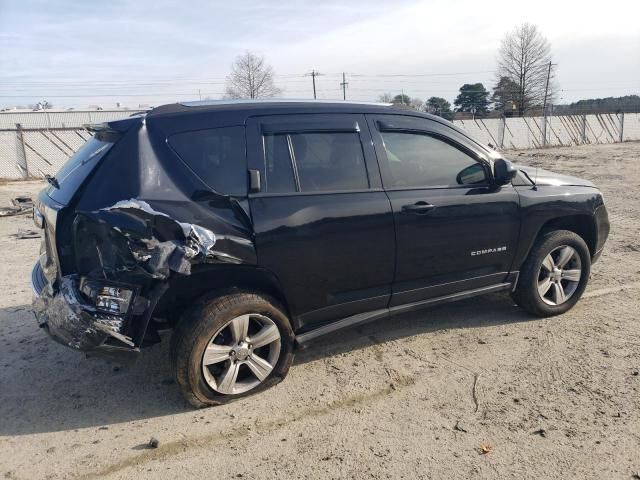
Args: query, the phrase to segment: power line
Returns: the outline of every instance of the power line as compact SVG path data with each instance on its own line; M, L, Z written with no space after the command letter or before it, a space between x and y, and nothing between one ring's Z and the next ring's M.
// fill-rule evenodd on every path
M0 84L9 85L26 85L30 84L34 85L39 84L48 86L57 84L62 85L114 85L121 84L125 86L133 84L148 86L148 85L181 83L184 84L224 84L228 75L216 74L218 75L207 75L211 80L202 79L193 81L192 77L158 77L151 80L145 80L141 82L133 82L125 80L72 80L68 81L62 80L53 81L39 80L0 80ZM483 71L455 72L427 73L409 73L387 74L352 73L351 77L367 78L402 77L413 77L417 78L428 77L451 76L476 74L497 73L493 70L487 70ZM311 74L307 73L288 73L286 74L275 74L274 79L295 78L302 78ZM323 73L322 75L340 77L343 72L335 73ZM321 74L317 71L316 76Z
M442 73L406 74L359 74L355 73L350 75L354 77L421 77L444 76L469 75L472 74L497 73L497 70L485 70L487 71L463 72L452 72Z
M190 92L156 92L134 93L88 93L65 95L58 94L50 95L41 92L37 93L12 94L8 95L0 95L0 98L15 98L34 97L43 98L47 97L56 98L74 98L97 97L139 97L162 96L197 96L197 90ZM410 93L418 94L423 93L432 93L436 91L439 93L454 93L459 92L459 89L411 89ZM391 90L403 90L405 89L382 88L365 88L363 89L357 89L356 93L377 92L385 93ZM560 92L574 92L597 91L603 88L579 89L561 89ZM209 92L201 91L202 96L223 95L224 91ZM325 88L321 91L328 92L339 92L344 91L342 87L338 88ZM467 89L466 92L474 93L479 92L486 92L491 93L489 90ZM605 87L609 90L631 90L627 87ZM306 93L308 90L291 90L287 89L286 92L291 93ZM518 90L500 90L506 93L518 93ZM318 91L316 90L316 98Z

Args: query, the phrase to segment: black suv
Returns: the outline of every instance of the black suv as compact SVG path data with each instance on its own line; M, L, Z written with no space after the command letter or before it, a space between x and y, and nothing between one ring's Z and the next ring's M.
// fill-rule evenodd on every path
M496 291L508 291L522 308L539 317L564 313L578 301L588 281L591 263L599 257L610 229L602 195L589 181L515 166L442 118L380 104L308 101L188 102L159 107L143 115L91 127L94 135L40 192L33 219L44 230L42 255L32 273L37 321L58 341L80 351L125 360L135 357L143 347L160 341L159 331L174 327L171 352L178 384L189 401L196 406L212 405L267 388L284 378L292 362L294 347L338 329L432 305Z

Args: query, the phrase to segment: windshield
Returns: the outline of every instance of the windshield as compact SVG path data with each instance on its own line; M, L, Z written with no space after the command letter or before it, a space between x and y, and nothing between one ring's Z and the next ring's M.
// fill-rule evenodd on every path
M113 145L114 143L100 140L94 136L78 150L60 169L55 176L58 188L52 185L48 188L47 193L50 197L62 204L67 205L75 193L90 173Z

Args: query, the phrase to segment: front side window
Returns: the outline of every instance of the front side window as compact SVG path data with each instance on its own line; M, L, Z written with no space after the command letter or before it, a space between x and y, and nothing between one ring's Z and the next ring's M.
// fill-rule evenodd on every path
M382 137L388 161L390 179L385 182L387 187L395 188L412 187L447 187L465 185L482 184L487 182L487 175L483 166L468 154L443 140L427 134L408 132L381 132Z
M245 196L247 192L247 167L245 155L244 127L236 126L188 132L174 135L168 139L169 144L180 157L203 182L218 193L235 196Z
M266 188L268 193L338 191L361 190L370 188L362 147L358 132L315 132L313 133L297 133L266 135L264 141L267 184Z

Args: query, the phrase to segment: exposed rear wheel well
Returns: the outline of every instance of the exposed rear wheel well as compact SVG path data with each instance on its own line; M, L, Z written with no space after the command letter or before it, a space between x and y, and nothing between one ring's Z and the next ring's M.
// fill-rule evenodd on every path
M538 237L550 231L557 230L566 230L574 232L582 238L588 246L591 257L595 254L597 242L597 232L594 219L588 215L573 215L553 219L546 222L541 229Z

